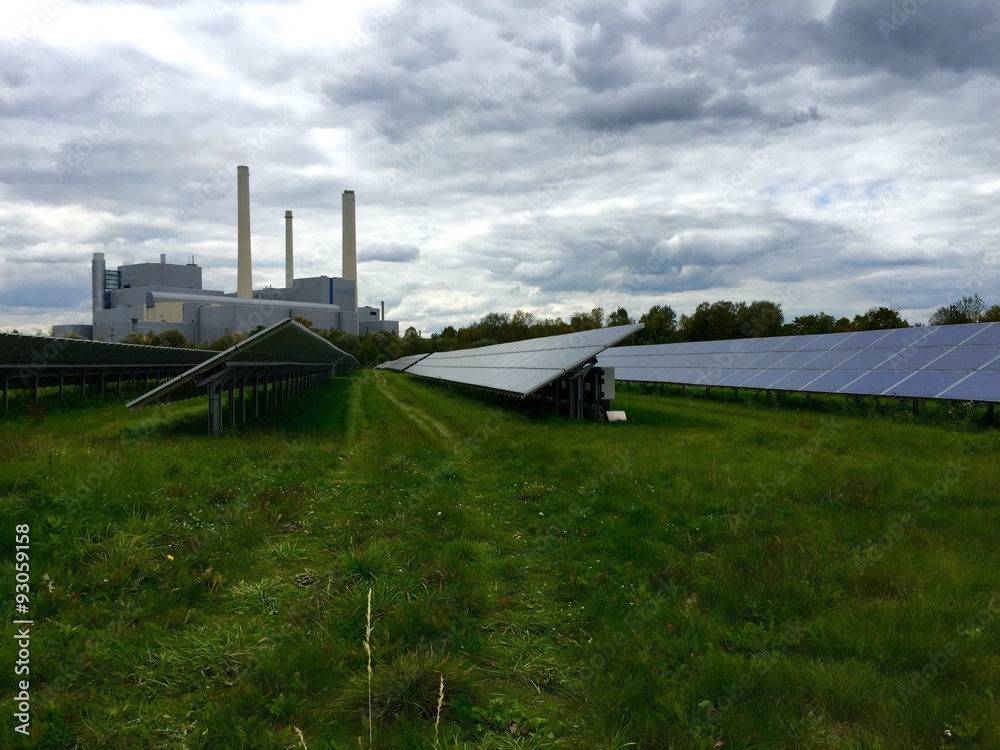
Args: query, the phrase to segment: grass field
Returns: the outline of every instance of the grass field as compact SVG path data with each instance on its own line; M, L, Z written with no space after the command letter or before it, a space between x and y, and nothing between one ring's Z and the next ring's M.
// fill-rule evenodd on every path
M31 661L32 742L21 740L7 711L2 745L53 748L368 748L414 748L1000 748L1000 580L996 568L1000 437L951 408L920 418L832 401L807 410L801 403L728 402L628 391L615 400L630 422L600 425L520 413L474 395L379 371L362 371L305 394L247 430L210 440L201 401L130 414L118 398L67 401L32 419L16 412L0 424L0 504L3 601L11 603L1 652L3 695L14 696L14 528L29 523L33 630ZM371 702L365 642L369 591L371 595Z

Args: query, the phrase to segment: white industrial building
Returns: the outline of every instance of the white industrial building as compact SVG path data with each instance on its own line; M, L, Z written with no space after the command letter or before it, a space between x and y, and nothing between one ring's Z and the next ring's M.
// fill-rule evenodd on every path
M168 263L165 255L160 255L160 262L118 266L116 270L107 270L104 253L94 253L92 264L93 321L91 325L55 325L54 336L78 335L91 340L118 341L132 332L161 333L175 328L194 344L215 340L228 332L247 333L285 318L301 317L310 320L316 328L335 329L363 336L370 332L400 333L398 321L384 321L384 308L358 307L355 201L354 191L344 191L342 198L343 262L342 277L324 276L294 278L292 211L286 211L285 287L253 289L250 230L249 168L241 165L237 169L237 293L202 289L202 269L192 261L186 264Z

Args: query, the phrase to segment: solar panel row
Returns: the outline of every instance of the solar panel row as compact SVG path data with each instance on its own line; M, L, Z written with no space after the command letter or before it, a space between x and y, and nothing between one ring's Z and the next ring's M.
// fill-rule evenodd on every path
M989 323L833 334L703 342L617 348L606 351L598 358L601 366L614 367L617 380L820 393L831 393L996 402L1000 401L1000 323Z
M489 389L522 397L529 396L556 380L593 361L602 351L642 329L641 323L500 344L485 347L404 358L382 365L382 369L393 369L422 377Z

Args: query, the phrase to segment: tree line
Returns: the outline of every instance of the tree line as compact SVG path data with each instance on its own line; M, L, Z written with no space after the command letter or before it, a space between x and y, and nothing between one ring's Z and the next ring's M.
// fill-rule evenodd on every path
M607 314L601 307L573 314L567 322L560 318L543 318L522 310L512 313L490 312L474 323L457 328L450 326L424 339L412 325L401 337L386 333L370 333L363 337L337 330L316 329L308 319L296 319L356 358L365 367L400 357L415 354L473 348L534 338L641 322L645 327L627 343L640 345L796 335L813 335L911 327L896 309L882 306L854 316L837 318L824 312L798 316L787 322L780 303L764 300L744 302L721 301L700 303L690 315L680 315L669 305L654 305L635 320L623 306ZM938 308L930 318L929 325L947 325L1000 321L1000 305L989 306L976 294ZM125 337L122 342L170 346L189 346L187 340L177 331L167 331L159 334L133 333ZM202 348L224 350L246 336L236 333L229 333Z

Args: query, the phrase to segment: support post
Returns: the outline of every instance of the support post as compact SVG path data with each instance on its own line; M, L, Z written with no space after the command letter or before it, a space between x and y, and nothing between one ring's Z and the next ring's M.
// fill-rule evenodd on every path
M3 385L3 393L4 409L6 412L9 408L9 376L4 374Z
M37 405L39 400L38 394L39 388L39 376L35 375L33 383L32 400L32 405Z
M246 421L246 378L245 376L241 379L240 392L240 401L242 416L242 421L245 425Z
M105 374L102 370L100 377L100 393L101 397L105 397Z
M120 396L122 392L122 373L120 370L118 373L118 395Z
M64 397L64 382L65 376L62 372L60 375L59 390L59 398L61 402Z
M213 382L209 382L207 386L208 391L209 409L209 432L212 437L221 435L221 389Z
M913 416L915 417L919 416L919 399L914 397L912 406Z
M253 388L254 414L255 418L259 417L259 402L258 395L259 375L254 375Z
M987 406L987 424L991 426L995 424L995 415L994 410L995 404L990 402Z
M235 390L235 384L233 379L230 379L227 385L228 395L229 426L231 430L235 430L236 426Z

